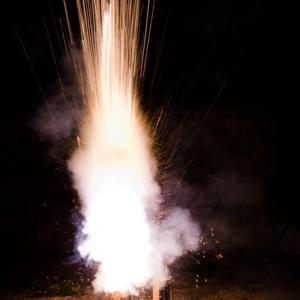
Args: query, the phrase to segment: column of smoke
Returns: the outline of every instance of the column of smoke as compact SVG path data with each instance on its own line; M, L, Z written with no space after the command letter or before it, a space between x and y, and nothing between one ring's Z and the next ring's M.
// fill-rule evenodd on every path
M192 221L189 211L175 207L158 221L162 202L159 185L156 181L157 175L157 162L152 152L153 144L150 129L145 118L139 109L138 85L143 75L148 42L147 33L139 43L140 0L109 1L103 0L78 0L77 5L81 31L83 67L80 71L79 77L84 96L84 111L79 130L80 134L78 146L69 160L69 166L75 187L81 200L84 220L82 231L85 239L77 246L81 256L99 264L93 285L95 291L116 292L136 294L139 288L148 286L154 277L163 285L169 276L165 261L171 263L187 250L194 250L198 247L199 226ZM148 20L146 31L150 29Z

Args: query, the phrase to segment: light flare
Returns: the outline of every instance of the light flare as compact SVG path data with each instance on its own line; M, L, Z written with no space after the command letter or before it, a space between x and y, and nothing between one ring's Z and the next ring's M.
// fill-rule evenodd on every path
M191 221L188 213L177 210L159 225L155 221L161 200L159 186L155 180L157 170L155 158L152 153L152 139L147 123L139 108L139 97L138 88L144 68L148 33L139 43L140 0L109 1L103 0L77 0L82 42L82 58L83 62L81 78L85 102L85 108L80 130L80 144L69 161L69 167L72 172L74 184L82 203L82 212L84 219L82 232L85 237L78 247L80 255L100 264L93 285L96 292L123 293L136 294L139 288L150 285L154 276L161 286L168 277L168 271L164 265L165 256L171 262L187 249L196 249L197 243L198 226ZM188 228L171 220L179 214L178 222L182 221ZM150 28L149 24L145 27Z

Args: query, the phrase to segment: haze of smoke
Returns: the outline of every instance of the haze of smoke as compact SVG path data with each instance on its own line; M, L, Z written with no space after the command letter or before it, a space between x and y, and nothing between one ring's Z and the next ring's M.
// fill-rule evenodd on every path
M68 162L68 166L81 201L81 211L84 218L81 230L84 238L78 246L79 253L89 260L102 264L94 281L95 291L128 291L134 294L137 287L145 287L151 283L153 276L157 278L162 286L169 277L169 273L166 263L170 264L188 250L197 250L200 232L199 225L194 222L188 210L172 207L158 223L157 216L161 213L162 201L160 187L156 181L157 175L157 164L151 151L152 145L150 130L138 107L139 102L136 79L138 58L136 45L127 44L128 41L137 43L137 24L139 17L138 9L131 15L131 7L138 8L138 1L133 1L132 7L121 6L122 18L118 19L118 15L110 16L111 10L107 10L103 16L104 24L96 24L97 29L93 34L102 32L101 26L108 26L103 32L103 42L100 36L85 36L86 48L82 54L85 68L82 72L86 81L84 85L85 93L82 106L74 106L75 101L65 102L61 98L47 105L37 125L41 134L56 145L62 140L73 139L71 145L78 136L73 133L79 131L78 148L74 151ZM118 23L112 23L124 20L129 31L123 36ZM94 46L103 53L99 60L98 54L94 56ZM82 29L86 24L90 21L84 19ZM109 4L102 2L104 8ZM119 3L113 1L117 8ZM116 27L118 31L111 33ZM96 13L91 11L91 16Z

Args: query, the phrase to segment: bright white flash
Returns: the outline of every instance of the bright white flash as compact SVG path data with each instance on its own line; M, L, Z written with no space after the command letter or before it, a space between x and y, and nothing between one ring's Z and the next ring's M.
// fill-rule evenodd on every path
M161 200L159 185L155 182L156 170L156 162L152 152L152 140L146 121L139 109L138 85L143 74L144 58L148 42L146 37L139 43L139 31L140 7L139 0L110 0L77 0L77 4L81 31L83 64L81 77L85 100L85 109L80 131L80 146L73 154L69 162L69 167L72 172L74 184L82 203L82 213L85 218L82 231L86 238L77 248L82 256L99 263L99 268L94 281L94 291L130 293L137 294L137 288L149 285L154 277L162 284L168 277L168 271L164 263L167 258L169 263L188 249L195 249L198 244L197 237L199 230L198 226L192 222L188 211L176 209L159 224L155 222Z

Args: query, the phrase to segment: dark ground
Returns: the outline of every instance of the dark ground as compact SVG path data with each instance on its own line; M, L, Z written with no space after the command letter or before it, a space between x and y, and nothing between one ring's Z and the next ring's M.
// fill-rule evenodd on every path
M196 254L190 254L183 258L173 266L173 278L170 283L171 300L230 300L234 299L289 300L299 299L299 262L298 257L284 253L254 253L238 251L234 253L224 253L221 261L208 252L206 260ZM29 277L26 269L16 274L11 286L1 293L1 299L93 299L100 299L92 295L90 284L86 279L87 275L85 268L77 264L64 266L49 263L43 263L32 265ZM27 288L24 287L24 274L26 276ZM200 262L196 263L199 258Z

